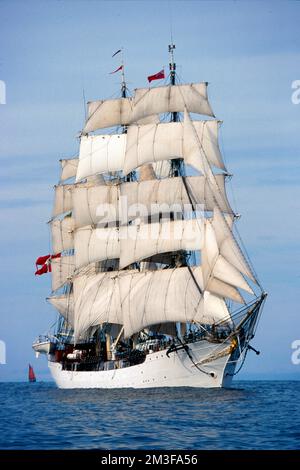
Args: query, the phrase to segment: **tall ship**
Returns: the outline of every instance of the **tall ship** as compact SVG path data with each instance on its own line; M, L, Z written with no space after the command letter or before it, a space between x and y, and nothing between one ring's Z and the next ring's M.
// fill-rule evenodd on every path
M46 300L58 311L58 319L54 328L33 343L34 350L47 356L49 368L58 388L230 387L233 378L242 367L249 349L255 350L251 345L266 296L238 235L235 223L239 217L231 208L226 192L226 183L231 176L226 169L218 143L220 121L216 119L208 99L206 82L182 84L177 77L173 42L169 47L169 70L167 78L163 71L148 77L149 87L135 89L131 95L125 82L124 63L114 71L121 73L121 92L118 98L88 102L86 122L80 134L79 157L61 160L61 177L55 188L54 206L50 223L52 253L37 259L37 275L51 272L52 293ZM165 78L163 85L153 86L152 81ZM123 54L120 49L114 55Z

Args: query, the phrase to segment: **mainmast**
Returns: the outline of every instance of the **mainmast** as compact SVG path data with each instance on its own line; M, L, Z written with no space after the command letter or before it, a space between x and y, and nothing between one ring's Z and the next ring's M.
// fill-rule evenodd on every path
M171 43L168 47L169 55L170 84L173 87L176 83L176 64L174 60L174 51L176 47L171 37ZM183 176L185 174L184 170L183 159L179 158L177 159L172 159L171 162L170 176L174 177ZM182 265L188 265L188 257L187 253L183 252L184 253L176 253L173 257L171 267L175 267L177 264ZM171 122L178 122L179 118L179 112L171 112Z
M127 89L125 77L125 71L124 58L123 49L122 47L121 53L122 57L121 70L121 97L123 98L127 98ZM126 183L127 182L134 181L136 180L136 176L135 171L131 171L125 178ZM125 135L127 132L127 126L126 124L122 126L123 132Z

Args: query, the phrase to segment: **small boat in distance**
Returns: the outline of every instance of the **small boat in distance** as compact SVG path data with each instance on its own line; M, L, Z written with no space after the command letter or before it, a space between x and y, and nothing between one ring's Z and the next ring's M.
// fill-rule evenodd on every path
M36 377L32 366L29 364L28 378L29 382L36 382Z

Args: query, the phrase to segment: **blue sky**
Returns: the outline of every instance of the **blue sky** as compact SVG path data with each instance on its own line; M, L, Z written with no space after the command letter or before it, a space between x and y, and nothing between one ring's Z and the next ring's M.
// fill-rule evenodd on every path
M118 59L110 56L121 46L125 47L127 80L130 88L148 85L145 78L168 64L167 46L170 40L170 17L172 21L178 71L182 81L208 81L210 101L217 117L224 121L221 134L221 145L228 168L234 175L229 195L234 207L243 215L237 225L261 280L269 295L254 343L262 352L258 359L252 352L240 377L300 377L300 367L291 363L291 342L300 337L299 294L300 268L299 234L300 192L300 105L291 104L292 82L300 78L300 2L283 2L121 1L0 1L0 80L5 81L7 89L7 105L0 105L0 210L1 218L0 249L0 283L1 293L0 338L7 344L7 365L0 365L0 380L26 380L27 364L31 362L40 378L49 378L44 358L36 360L31 349L32 340L55 321L56 315L43 299L49 294L50 280L47 276L34 278L35 257L49 253L49 236L46 222L50 216L54 185L59 175L58 158L75 156L78 148L77 134L83 124L84 114L82 91L84 86L87 99L106 98L118 93L118 77L107 74L119 65Z

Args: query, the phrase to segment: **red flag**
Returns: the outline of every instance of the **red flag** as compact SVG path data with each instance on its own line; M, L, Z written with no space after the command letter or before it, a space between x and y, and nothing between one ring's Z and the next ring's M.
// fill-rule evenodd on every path
M44 265L50 257L50 253L49 255L43 256L38 257L36 261L36 266L40 265Z
M161 70L161 71L153 75L147 77L148 79L149 84L151 81L160 79L164 79L165 77L164 69Z
M51 266L51 260L56 258L60 258L61 257L61 253L60 253L53 255L49 255L38 257L36 261L36 267L37 269L39 265L43 266L35 272L35 275L41 275L52 271Z
M123 65L121 65L121 66L112 72L109 73L112 74L113 74L123 69Z
M35 275L41 275L47 273L48 273L49 266L47 266L49 265L45 263L42 267L35 272Z
M35 264L36 264L36 266L40 265L44 265L48 260L49 258L52 259L58 258L61 257L61 253L57 253L59 254L51 255L47 255L38 257Z

